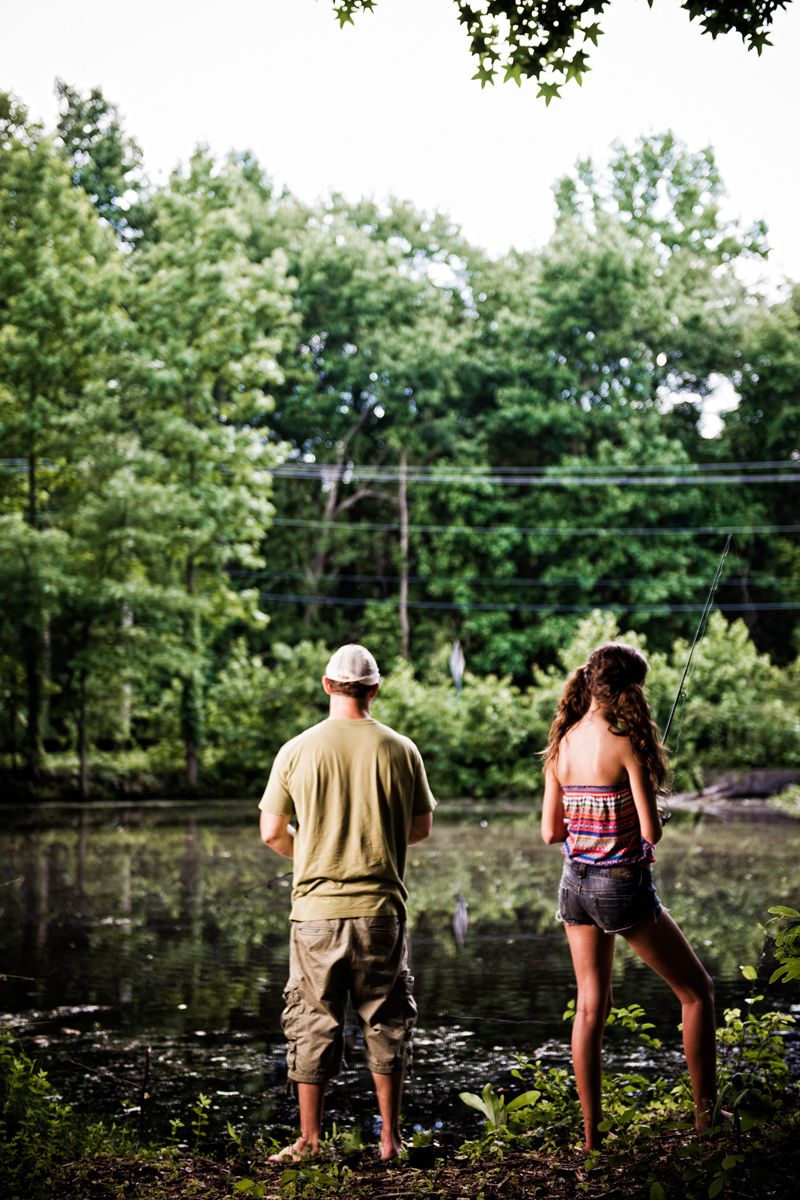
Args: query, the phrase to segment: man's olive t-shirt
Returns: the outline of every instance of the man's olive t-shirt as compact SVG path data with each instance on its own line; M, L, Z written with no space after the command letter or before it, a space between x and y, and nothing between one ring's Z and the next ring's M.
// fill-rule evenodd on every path
M278 751L259 807L266 812L295 817L294 868L291 919L301 921L387 914L404 916L407 891L403 882L411 817L433 811L436 805L428 783L421 755L412 741L371 718L361 719L327 719L292 739Z

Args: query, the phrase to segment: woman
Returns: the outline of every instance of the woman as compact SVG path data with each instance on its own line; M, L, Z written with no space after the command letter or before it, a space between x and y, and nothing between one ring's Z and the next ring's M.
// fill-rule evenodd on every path
M643 653L621 642L599 646L567 681L544 752L545 786L541 833L545 843L565 842L559 910L567 935L578 989L576 1013L572 1034L573 1063L584 1120L586 1150L596 1149L601 1141L601 1055L604 1027L611 1005L611 976L616 932L624 936L637 955L667 981L681 1002L684 1050L693 1091L696 1129L708 1128L715 1101L715 1025L712 981L671 916L661 906L652 881L653 847L663 833L655 796L666 784L668 771L665 754L642 687L649 665Z

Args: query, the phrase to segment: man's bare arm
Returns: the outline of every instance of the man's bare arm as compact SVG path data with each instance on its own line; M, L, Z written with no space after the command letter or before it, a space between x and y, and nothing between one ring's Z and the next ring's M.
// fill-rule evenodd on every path
M294 833L288 816L270 813L262 811L260 817L260 836L265 845L280 855L287 858L293 858L294 842Z
M413 817L411 822L408 840L409 845L418 843L430 836L432 828L433 814L430 812L426 812L417 815Z

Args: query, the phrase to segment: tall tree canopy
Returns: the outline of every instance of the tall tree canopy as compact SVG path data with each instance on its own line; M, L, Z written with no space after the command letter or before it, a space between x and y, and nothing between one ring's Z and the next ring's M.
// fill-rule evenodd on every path
M35 773L55 756L70 762L85 796L91 761L135 762L175 787L230 786L229 764L262 765L272 742L315 714L315 675L327 643L373 641L398 682L392 709L413 726L435 695L433 726L446 709L448 778L486 787L508 726L532 728L518 689L543 682L549 709L554 671L581 638L631 628L660 661L693 630L727 529L738 531L719 598L727 617L744 616L733 644L769 650L786 670L764 665L765 690L751 695L752 747L774 727L778 745L797 743L788 700L798 627L797 481L800 332L797 296L771 303L739 281L738 263L764 252L765 230L726 219L723 187L711 150L691 151L669 133L614 147L606 168L586 161L555 185L556 229L542 249L492 259L466 242L446 215L420 213L407 203L350 202L336 195L310 206L277 189L251 154L217 160L202 147L161 185L138 187L133 231L127 204L126 134L112 105L69 89L64 102L87 140L47 135L12 97L0 96L0 715L0 760ZM458 637L471 671L487 676L461 708L444 701L448 653ZM717 437L703 436L703 404L722 378L740 398ZM707 755L715 723L705 710L694 715ZM474 713L469 770L460 729L465 712ZM726 621L719 617L714 654L723 656ZM659 697L678 684L663 665Z

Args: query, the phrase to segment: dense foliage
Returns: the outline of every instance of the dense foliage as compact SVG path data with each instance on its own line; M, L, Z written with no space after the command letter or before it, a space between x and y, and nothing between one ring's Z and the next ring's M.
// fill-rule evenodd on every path
M372 644L388 677L376 712L420 739L440 791L480 794L529 789L560 681L592 639L630 629L653 656L652 696L664 720L728 528L736 531L709 636L699 648L682 730L681 770L696 779L703 767L796 764L798 386L800 382L800 291L770 302L740 280L739 263L765 254L766 230L724 218L724 188L710 150L691 152L668 133L614 148L607 172L586 161L555 185L556 229L542 250L490 260L443 215L332 197L310 209L274 185L250 154L215 161L203 148L158 187L144 185L140 153L112 103L59 82L58 131L48 135L12 96L0 97L0 717L0 753L5 770L41 779L43 769L67 764L86 795L90 761L124 783L184 778L189 787L250 787L278 743L321 714L318 678L329 647L352 638ZM714 437L703 436L704 406L724 383L740 398ZM468 675L459 699L446 667L455 638L465 650Z

